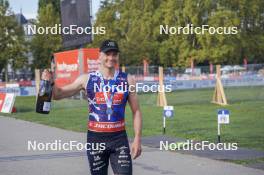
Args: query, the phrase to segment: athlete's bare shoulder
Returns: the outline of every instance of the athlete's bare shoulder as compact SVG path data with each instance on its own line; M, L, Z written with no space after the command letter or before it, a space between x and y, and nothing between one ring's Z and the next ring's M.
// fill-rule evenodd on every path
M85 74L83 74L78 77L80 80L84 89L86 89L87 84L90 78L91 77L95 75L96 76L98 76L98 72L97 71L93 71Z
M130 92L129 90L129 96L134 95L132 94L136 94L136 83L135 76L130 74L127 75L127 80Z

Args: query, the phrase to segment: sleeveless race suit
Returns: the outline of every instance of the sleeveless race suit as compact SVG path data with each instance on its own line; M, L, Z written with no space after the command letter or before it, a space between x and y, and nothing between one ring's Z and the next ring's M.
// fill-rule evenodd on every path
M116 80L112 86L115 85L119 88L110 88L114 91L112 101L112 113L109 117L106 111L107 107L105 98L104 93L102 88L103 84L107 85L112 80L108 80L104 79L104 83L102 83L101 82L100 73L97 71L89 74L89 79L87 83L86 89L87 93L87 98L89 105L89 114L87 126L88 126L87 139L88 146L87 151L88 158L92 175L107 175L109 160L110 160L113 171L116 174L128 175L132 174L132 163L129 146L125 129L125 107L127 102L128 96L128 90L126 89L128 86L127 77L127 73L119 72L116 77ZM105 150L95 150L91 149L92 145L88 145L89 143L92 144L105 143ZM110 98L112 92L108 92L108 97Z

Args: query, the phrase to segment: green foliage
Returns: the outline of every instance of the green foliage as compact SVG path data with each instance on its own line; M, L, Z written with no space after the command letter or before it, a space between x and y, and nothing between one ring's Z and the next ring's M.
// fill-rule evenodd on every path
M38 5L38 12L40 12L40 9L45 7L46 5L51 4L52 4L53 7L55 12L58 12L56 13L60 14L60 0L39 0Z
M9 4L7 0L0 0L0 51L1 49L0 58L0 73L4 68L6 76L5 78L7 82L7 64L11 65L13 69L20 68L21 68L27 64L27 59L25 55L27 51L27 44L24 38L24 35L22 27L18 24L13 13L9 8Z
M45 34L46 33L42 34L38 34L34 35L34 36L31 43L31 49L33 54L34 60L33 65L37 68L45 68L50 67L50 63L51 59L50 59L53 53L61 48L61 42L62 40L60 35L49 34L51 33ZM59 24L60 22L59 14L55 11L52 4L49 4L40 8L39 13L37 19L37 24L36 22L37 27L51 27L55 25L55 24Z
M210 62L224 64L241 64L244 58L248 58L250 63L264 62L264 1L260 0L255 0L251 1L243 0L230 1L226 0L176 0L166 0L162 1L158 0L127 0L123 1L119 0L105 0L101 2L101 7L97 15L95 26L102 26L106 27L106 35L96 35L92 46L97 47L102 40L109 38L117 40L119 42L121 50L121 63L129 65L132 64L141 64L143 58L148 58L152 64L161 64L167 66L177 65L180 66L190 66L190 60L195 60L196 63ZM205 34L160 34L160 25L167 25L173 27L186 26L191 23L195 27L200 27L203 25L208 25L212 27L238 27L238 33L228 35L210 34L206 31Z

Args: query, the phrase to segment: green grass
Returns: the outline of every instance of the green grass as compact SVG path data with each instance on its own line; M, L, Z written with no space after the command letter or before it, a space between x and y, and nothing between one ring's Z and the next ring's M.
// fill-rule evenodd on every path
M210 103L214 89L190 90L178 91L171 93L167 93L168 105L174 105L175 115L173 118L167 119L167 127L166 131L168 136L199 140L206 140L216 142L217 126L217 110L223 108L230 110L230 124L221 126L221 138L223 142L237 142L239 147L243 147L264 150L264 87L245 87L241 88L226 88L225 90L229 105L225 107L223 107ZM43 115L35 113L35 97L17 97L15 104L17 108L18 112L9 116L24 120L31 121L65 129L82 132L86 132L86 125L88 113L87 102L85 101L67 99L59 101L53 101L53 109L49 115ZM139 99L143 116L143 136L162 135L162 118L163 108L155 106L157 94L140 94ZM127 131L130 136L133 136L132 117L129 107L127 107L126 114Z
M253 159L241 160L224 160L226 161L238 164L245 165L258 164L259 163L264 164L264 158L255 158L257 159Z
M214 89L210 88L212 89L202 89L196 90L198 89L190 90L178 90L175 92L171 93L167 93L167 98L168 104L177 106L178 105L191 105L204 104L208 104L212 99L212 97ZM258 87L226 87L225 90L226 97L229 104L233 104L237 103L253 101L264 101L264 89L263 85ZM140 98L142 100L142 104L151 105L155 104L156 96L156 94L142 94L141 93Z

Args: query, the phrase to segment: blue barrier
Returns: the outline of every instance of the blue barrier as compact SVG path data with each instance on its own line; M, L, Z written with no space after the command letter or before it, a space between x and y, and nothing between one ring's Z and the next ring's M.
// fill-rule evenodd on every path
M0 88L0 92L3 93L15 93L16 96L35 96L36 94L36 88L34 87L18 87L14 88Z

